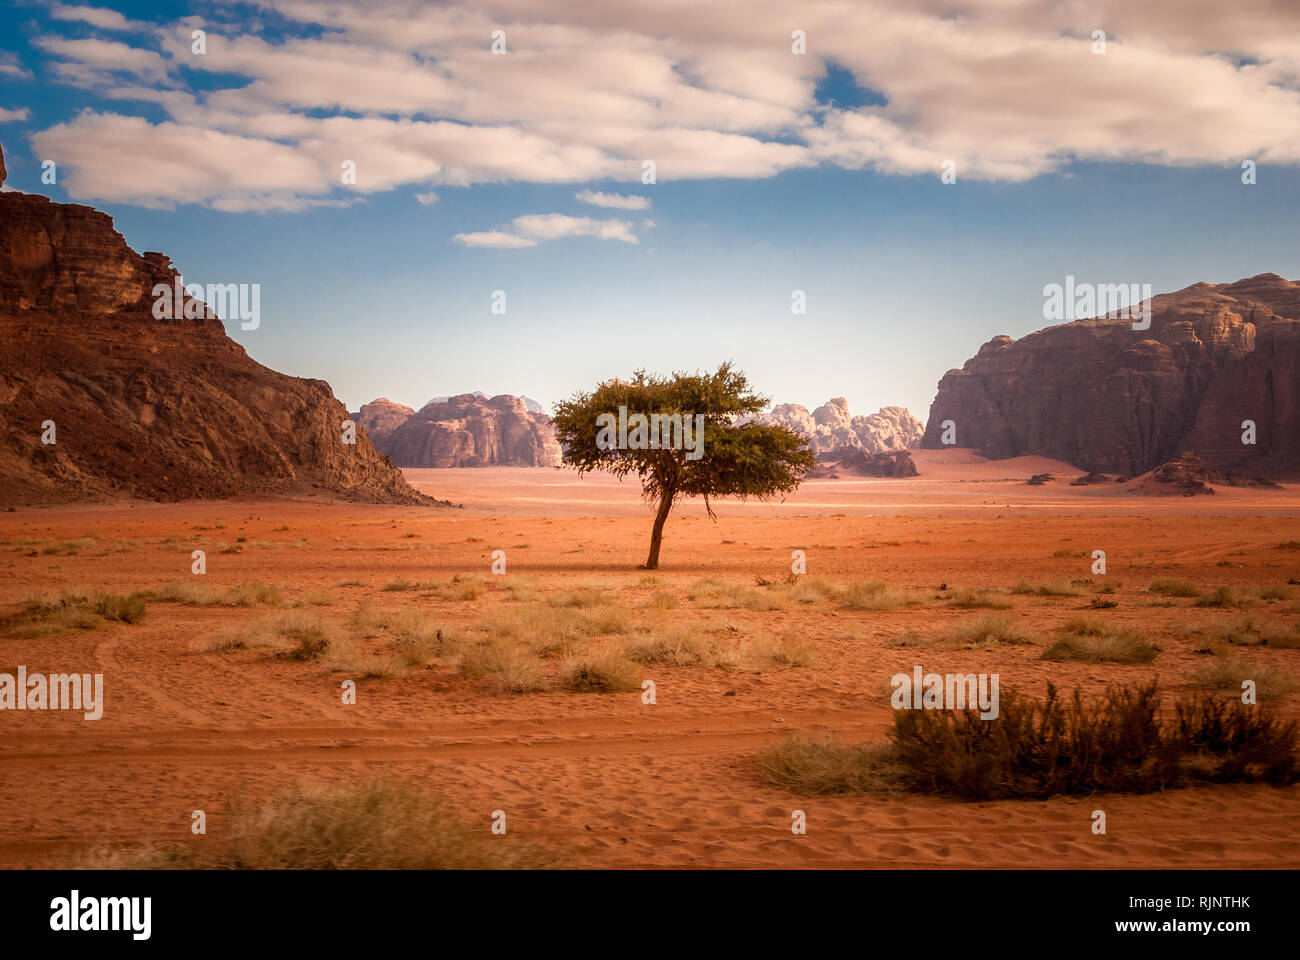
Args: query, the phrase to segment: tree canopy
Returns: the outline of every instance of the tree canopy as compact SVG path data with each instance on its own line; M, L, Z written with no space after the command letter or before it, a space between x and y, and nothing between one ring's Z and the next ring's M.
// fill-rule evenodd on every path
M657 505L647 569L657 569L663 526L676 499L702 496L709 516L714 517L711 500L724 497L768 499L794 491L815 461L803 437L785 427L736 421L764 411L769 401L751 390L746 376L725 362L714 373L677 373L665 378L637 370L631 380L608 380L589 392L580 392L556 405L553 419L565 463L583 473L601 469L621 478L634 473L641 481L644 499Z

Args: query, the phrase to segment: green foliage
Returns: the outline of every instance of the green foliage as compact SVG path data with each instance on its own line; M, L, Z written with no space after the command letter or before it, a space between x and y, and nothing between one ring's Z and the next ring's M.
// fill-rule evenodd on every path
M658 504L648 568L656 568L662 528L674 501L681 497L703 497L710 516L714 514L709 500L719 497L768 499L794 491L816 460L801 436L787 428L737 420L762 412L769 399L752 392L746 377L727 362L710 374L676 373L666 378L637 371L631 380L608 380L591 392L580 392L556 405L553 422L564 451L564 461L581 474L600 469L620 478L633 474L640 479L646 501ZM703 416L701 432L693 437L698 449L679 442L674 448L620 449L601 443L601 415L617 416L620 408L626 408L627 418L680 415L683 421Z

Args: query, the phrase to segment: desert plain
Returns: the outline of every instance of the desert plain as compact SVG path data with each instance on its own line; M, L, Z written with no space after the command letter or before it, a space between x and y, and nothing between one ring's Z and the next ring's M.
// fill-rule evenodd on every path
M1283 719L1300 717L1297 645L1238 642L1243 635L1293 635L1300 592L1300 486L1222 489L1214 496L1134 497L1117 488L1068 485L1079 470L1040 458L987 461L961 450L916 452L918 478L811 480L780 503L716 502L712 521L699 501L678 504L667 525L660 570L642 571L651 521L637 485L555 469L495 468L404 471L415 487L456 507L370 506L314 498L92 503L0 511L0 671L103 673L103 719L63 710L8 713L0 726L0 868L67 865L164 846L211 842L233 798L259 799L296 785L359 785L379 780L415 782L439 794L458 821L487 834L498 810L509 828L492 842L529 845L555 865L589 867L1145 867L1294 868L1300 865L1300 788L1255 783L1191 787L1160 792L972 802L911 793L806 795L765 781L753 757L794 733L858 743L884 740L893 722L889 677L921 664L927 672L998 673L1003 687L1041 696L1048 682L1090 696L1157 677L1166 696L1204 687L1214 665L1233 664L1268 678L1260 695ZM135 623L113 620L46 634L23 627L23 600L63 589L145 595L146 614ZM1158 651L1147 663L1050 660L1042 656L1079 619L1141 636ZM615 664L613 690L582 664ZM314 631L332 641L298 657ZM191 574L193 550L205 551L206 573ZM794 551L804 551L807 574L791 575ZM207 836L190 830L196 810L207 815ZM1095 809L1108 817L1104 836L1090 830ZM1106 573L1093 574L1093 551L1106 551ZM806 834L791 832L794 810L805 812ZM492 573L494 551L504 551L505 573ZM1040 472L1057 478L1039 487L1025 481Z

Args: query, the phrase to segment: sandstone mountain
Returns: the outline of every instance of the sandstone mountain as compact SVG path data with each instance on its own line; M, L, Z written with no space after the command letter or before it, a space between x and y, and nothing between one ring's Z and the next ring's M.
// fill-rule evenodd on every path
M322 493L356 500L395 503L431 503L408 485L398 469L360 434L355 445L344 444L342 425L349 415L325 382L285 376L260 365L226 335L222 321L201 311L195 319L158 320L153 317L153 285L173 283L177 273L162 253L136 254L115 230L110 216L86 206L55 203L41 196L0 191L0 336L5 346L0 378L0 501L11 503L131 495L159 500L240 495Z
M1056 325L1016 340L1003 336L992 338L959 370L951 370L941 379L921 446L941 448L945 420L954 422L957 446L972 448L994 460L1031 453L1066 461L1082 469L1133 476L1143 474L1186 451L1195 451L1210 467L1261 476L1300 475L1300 285L1271 273L1224 284L1201 283L1152 299L1150 329L1134 330L1132 320L1111 316ZM1254 422L1256 444L1243 444L1244 421Z
M480 394L465 394L448 398L435 398L417 412L383 398L363 406L353 419L367 430L376 446L402 467L559 466L562 452L548 416L528 410L523 398L503 394L489 399Z
M917 445L924 432L924 425L904 408L889 406L870 416L851 416L845 398L833 398L810 414L805 406L790 403L777 405L768 413L752 418L764 423L785 426L807 437L811 449L817 454L828 454L843 448L857 448L869 453L906 449Z
M396 429L415 413L414 408L383 398L378 398L370 403L363 405L358 413L349 414L354 422L366 430L377 449L382 449L381 443Z

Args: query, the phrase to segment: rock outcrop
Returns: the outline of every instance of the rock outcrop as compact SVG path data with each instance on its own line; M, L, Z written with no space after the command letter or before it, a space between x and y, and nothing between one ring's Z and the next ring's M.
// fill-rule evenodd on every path
M415 412L413 408L384 398L379 398L362 406L360 411L350 415L355 423L365 429L378 449L383 450L384 442L390 434L408 420Z
M357 422L370 430L372 422L380 431L370 433L376 446L402 467L437 468L495 466L555 467L561 463L561 449L548 416L528 411L522 398L503 394L489 399L476 394L465 394L444 399L435 399L416 412L408 412L401 422L391 426L406 407L382 399L363 406Z
M917 445L924 431L924 425L903 408L894 406L884 407L878 413L867 416L851 416L845 398L834 398L810 413L805 406L797 404L779 404L768 413L752 418L760 422L787 427L808 438L810 448L817 454L827 454L843 448L858 448L870 453L905 449Z
M1300 475L1300 285L1271 273L1251 278L1219 285L1203 283L1153 298L1149 330L1133 330L1133 320L1111 316L1053 326L1015 341L1003 336L993 338L959 370L951 370L941 379L921 446L941 448L945 420L955 424L956 444L995 459L1034 454L1063 460L1085 470L1132 476L1144 473L1189 449L1212 467L1263 476ZM1254 423L1255 444L1242 443L1248 420Z
M1194 453L1185 452L1132 481L1127 492L1143 495L1167 495L1174 494L1188 496L1216 493L1213 484L1224 486L1278 489L1279 485L1263 477L1249 477L1234 471L1222 471L1214 469Z
M326 494L354 500L393 503L432 503L409 486L398 469L360 434L355 445L344 444L342 426L349 415L325 382L286 376L259 365L226 335L222 321L201 311L194 319L158 320L153 317L153 284L172 284L177 274L163 254L133 252L105 213L19 192L0 192L0 338L5 346L0 375L0 500L12 503L122 496L169 500L255 494Z
M860 447L842 447L817 456L817 464L807 476L811 478L838 478L844 475L890 478L917 477L918 471L909 451L904 450L869 452Z

